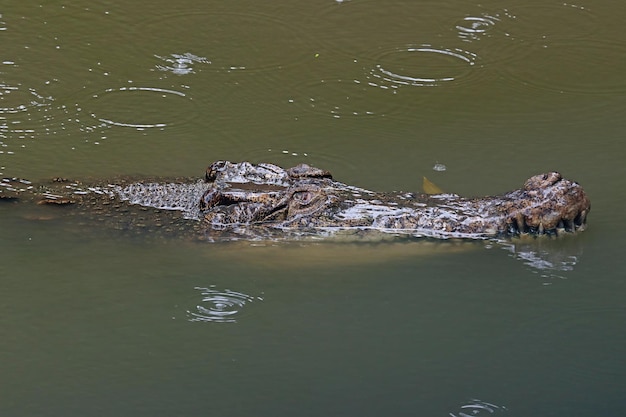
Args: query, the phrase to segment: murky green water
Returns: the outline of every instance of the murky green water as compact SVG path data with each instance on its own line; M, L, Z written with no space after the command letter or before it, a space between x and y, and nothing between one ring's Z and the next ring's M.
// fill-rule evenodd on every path
M626 385L625 286L623 279L625 157L626 51L623 29L626 7L615 2L426 2L338 1L294 2L88 2L29 4L12 0L0 9L0 171L4 176L102 178L125 174L198 176L215 159L265 161L286 165L306 162L330 170L340 181L376 190L417 190L424 174L446 190L468 195L494 194L518 187L527 176L553 168L584 185L593 203L588 230L576 238L549 242L539 250L560 261L558 269L542 269L518 246L518 254L481 243L458 245L409 242L298 244L258 247L247 244L205 244L80 228L62 219L34 220L8 204L0 205L0 394L2 416L183 416L208 415L307 416L622 415L626 407L622 388Z

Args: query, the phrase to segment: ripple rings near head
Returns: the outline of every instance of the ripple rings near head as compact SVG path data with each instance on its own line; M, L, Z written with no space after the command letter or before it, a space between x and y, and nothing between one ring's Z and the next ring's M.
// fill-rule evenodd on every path
M229 289L221 290L216 289L214 285L207 288L203 287L195 287L195 289L200 291L202 296L201 304L198 304L193 311L187 310L187 317L190 322L207 322L230 323L237 322L237 318L244 307L248 304L258 300L263 301L262 297L254 297L243 293L230 290Z

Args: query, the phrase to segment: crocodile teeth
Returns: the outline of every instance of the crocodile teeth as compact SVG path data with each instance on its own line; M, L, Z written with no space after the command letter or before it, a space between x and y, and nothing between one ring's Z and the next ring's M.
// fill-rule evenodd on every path
M515 218L516 222L517 222L517 226L520 233L526 233L526 226L523 215L520 213L518 213Z
M582 210L577 217L573 220L573 224L576 228L572 230L578 230L583 231L586 227L587 210Z

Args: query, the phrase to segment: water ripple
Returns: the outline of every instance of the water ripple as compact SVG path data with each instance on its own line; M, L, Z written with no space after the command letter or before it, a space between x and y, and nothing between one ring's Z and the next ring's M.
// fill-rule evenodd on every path
M42 127L45 129L47 122L46 113L52 109L55 99L51 96L46 96L36 89L31 87L26 87L22 83L0 82L0 139L31 139L36 137Z
M437 86L459 80L471 74L478 58L476 54L460 48L453 48L437 47L427 44L421 45L410 45L386 51L375 58L376 63L370 72L371 80L370 85L385 89L403 86Z
M187 311L188 320L192 322L208 322L231 323L236 322L238 316L243 308L248 304L258 300L262 302L263 298L250 296L240 292L232 291L227 289L223 290L216 289L214 285L208 288L202 287L195 287L195 289L201 292L202 297L201 304L198 304L193 311Z
M101 93L94 94L84 105L89 111L90 115L99 122L100 127L108 125L110 126L127 127L138 129L161 128L185 123L196 114L191 108L192 102L184 92L178 90L153 87L139 87L131 86L129 87L110 88Z
M168 56L153 55L165 63L164 65L155 65L155 68L160 71L166 72L170 72L177 75L185 75L195 73L194 66L196 64L206 65L212 63L206 57L200 57L190 53L186 53L182 54L172 54Z
M311 54L298 39L298 31L287 22L275 16L255 13L238 13L214 10L210 12L197 11L160 16L144 24L140 29L142 35L165 39L181 48L185 48L188 43L187 39L202 39L206 50L210 52L210 56L198 60L187 55L165 57L175 62L168 63L166 71L172 71L172 64L179 65L181 58L187 67L192 63L211 63L210 69L217 72L275 70L299 63L310 58ZM234 28L236 27L237 45L233 45ZM181 40L178 44L174 40Z
M468 403L461 406L459 411L454 413L449 413L449 416L454 417L471 417L491 415L497 414L498 415L505 415L508 411L506 407L497 405L477 399L471 399Z
M45 97L39 93L33 88L29 87L25 88L20 84L0 83L0 115L12 114L25 112L32 108L47 106L53 101L52 97Z
M497 15L484 14L480 16L467 16L456 23L455 28L457 30L459 38L464 41L477 41L488 35L492 29L500 19Z

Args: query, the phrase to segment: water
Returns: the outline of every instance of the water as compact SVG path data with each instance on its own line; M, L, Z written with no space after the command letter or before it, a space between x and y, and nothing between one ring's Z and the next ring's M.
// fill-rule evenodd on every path
M339 181L369 189L415 191L424 175L444 190L465 195L495 194L517 188L530 175L554 169L584 185L593 203L588 230L573 239L507 246L479 243L395 242L204 243L82 225L47 207L20 213L10 204L0 204L0 364L0 414L8 416L105 415L308 415L423 416L506 415L578 416L621 415L626 408L622 387L626 384L622 251L626 224L619 214L624 204L624 70L626 47L622 31L626 8L614 2L426 2L322 1L299 4L165 2L38 4L10 1L0 12L0 173L27 178L111 178L121 175L198 176L215 159L265 161L289 166L303 161L331 171Z

